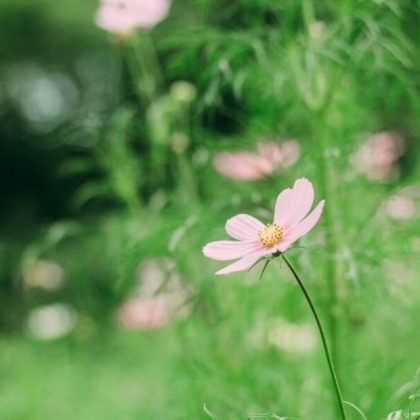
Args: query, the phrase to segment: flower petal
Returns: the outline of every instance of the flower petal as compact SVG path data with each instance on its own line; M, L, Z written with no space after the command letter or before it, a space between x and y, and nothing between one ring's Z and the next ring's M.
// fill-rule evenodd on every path
M262 245L257 241L217 241L207 244L203 249L203 254L208 257L217 260L230 260L240 258L248 254L257 250L261 249Z
M226 177L237 180L248 181L257 180L262 178L273 172L274 168L271 162L267 159L254 153L248 152L240 152L234 153L222 152L215 156L213 163L214 168L221 174Z
M280 252L284 252L291 244L304 235L310 231L315 225L318 221L322 213L325 202L323 199L312 212L302 221L296 225L292 228L287 233L283 241L279 244L278 249ZM284 249L282 248L287 247Z
M293 197L292 201L290 205L290 210L288 215L284 221L282 226L285 230L291 228L298 223L304 218L311 208L313 203L314 197L314 190L311 182L310 182L305 178L303 178L296 180L293 189Z
M233 272L246 270L256 263L259 259L265 255L269 254L265 251L261 252L257 252L243 257L234 263L220 270L215 273L217 275L228 274Z
M283 252L284 252L297 240L291 237L283 240L276 246L276 251Z
M279 195L276 201L275 207L274 222L283 227L284 227L284 223L287 219L290 212L290 207L292 202L293 196L293 190L289 188L282 191Z
M311 182L310 182L305 178L299 178L295 183L292 190L282 200L279 204L284 206L283 210L277 209L276 205L276 209L279 220L274 220L286 230L293 227L303 219L311 208L314 200L314 189ZM280 201L280 197L279 195L278 201Z
M226 231L232 238L240 240L258 240L258 232L266 227L260 221L253 217L245 214L240 214L233 217L228 220L225 227Z

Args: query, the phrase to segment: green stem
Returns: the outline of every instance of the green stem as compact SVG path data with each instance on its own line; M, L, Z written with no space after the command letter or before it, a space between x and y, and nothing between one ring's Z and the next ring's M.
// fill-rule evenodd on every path
M125 52L128 66L132 77L136 92L141 100L148 106L158 97L161 86L163 82L163 78L161 68L158 59L157 54L152 41L148 32L142 34L134 35L125 40Z
M312 0L303 0L302 5L303 18L309 41L312 38L310 32L311 25L315 20L315 15L314 6L312 2Z
M342 420L347 420L346 414L342 397L336 373L324 331L321 322L314 304L307 290L299 276L294 268L286 256L282 253L282 257L291 271L299 285L309 305L316 322L321 338L330 373L334 386L335 391Z
M325 277L328 283L329 317L329 329L331 341L331 350L338 370L340 369L341 361L341 357L339 337L339 315L336 310L340 307L340 300L338 288L337 269L337 263L334 257L337 253L337 240L338 236L335 225L335 220L331 211L332 208L331 201L334 201L334 190L331 183L334 178L334 170L330 161L331 158L326 154L330 149L329 139L331 135L322 127L326 120L326 107L325 109L311 115L312 121L312 125L313 139L319 139L319 174L322 190L322 196L331 204L325 208L323 214L325 221L326 243L327 261Z
M144 34L143 41L145 48L147 52L149 66L151 73L154 77L155 83L155 89L157 94L160 94L164 86L164 76L163 71L155 44L149 32Z
M196 182L193 171L191 167L190 162L186 155L186 150L182 151L175 152L177 160L178 171L180 179L180 184L179 186L181 199L187 204L192 207L196 206L198 202L197 193Z
M312 0L302 0L302 14L306 32L307 49L304 58L309 57L312 61L302 60L305 67L302 72L303 76L312 82L307 92L302 92L302 97L308 109L313 139L319 146L319 155L318 159L319 175L322 187L322 196L331 204L323 211L326 228L326 248L328 261L325 275L328 285L328 292L327 299L329 300L328 329L330 336L331 351L338 371L340 370L342 355L342 349L340 345L341 320L342 316L339 310L342 290L339 275L339 264L334 258L337 253L339 235L337 231L338 227L332 213L335 204L330 202L335 200L334 175L334 169L332 157L328 155L330 151L332 134L328 113L334 99L335 92L341 79L341 68L326 60L320 52L324 48L321 40L314 39L310 32L311 25L316 19L316 3ZM331 76L326 80L323 88L319 87L318 75L321 79L328 69Z

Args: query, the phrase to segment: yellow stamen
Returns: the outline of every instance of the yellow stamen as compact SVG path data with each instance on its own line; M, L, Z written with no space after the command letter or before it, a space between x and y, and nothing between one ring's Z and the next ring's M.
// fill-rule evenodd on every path
M273 224L268 224L267 227L262 230L258 233L258 238L261 243L262 244L266 247L271 247L279 242L280 242L283 237L283 228L274 222Z

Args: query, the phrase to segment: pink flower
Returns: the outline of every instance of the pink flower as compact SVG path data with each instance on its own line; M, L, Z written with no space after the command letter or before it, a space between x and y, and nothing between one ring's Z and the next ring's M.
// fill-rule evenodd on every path
M254 153L248 152L238 152L234 153L222 152L215 157L213 163L215 169L221 174L228 178L248 181L253 180L257 180L269 175L273 172L273 164L265 158Z
M118 311L118 319L120 323L125 329L132 330L147 330L160 328L166 325L170 319L170 314L163 298L155 298L146 300L136 299L130 300L121 306Z
M402 157L405 151L405 142L403 137L397 132L390 131L374 134L369 137L358 151L353 157L353 162L358 170L366 175L370 179L380 181L387 181L393 178L396 172L398 160Z
M169 0L102 0L96 15L95 21L97 25L103 29L112 33L123 35L127 35L139 28L146 29L150 29L164 19L168 13L170 5Z
M393 218L403 220L412 218L415 214L415 204L412 198L399 195L395 195L389 199L386 203L385 208L388 215Z
M190 308L186 303L191 293L183 287L180 276L175 269L175 262L166 258L160 259L151 259L147 260L139 267L138 276L138 287L134 290L130 299L125 302L120 306L116 315L119 323L123 328L131 330L148 330L161 328L168 324L175 319L185 318L189 314Z
M325 201L321 201L311 213L306 217L314 202L314 190L312 185L305 177L296 181L292 189L288 188L280 193L275 204L274 222L266 226L261 222L253 217L245 214L239 214L228 220L225 227L226 231L236 241L217 241L207 244L203 249L204 255L215 260L239 260L215 273L218 274L226 274L247 269L256 263L260 258L275 254L284 252L296 241L311 230L318 221L321 215Z
M257 144L258 153L244 151L234 152L223 152L216 155L213 161L213 165L216 170L225 177L237 180L248 181L257 180L265 177L271 174L280 168L285 168L289 167L295 163L299 156L299 147L297 142L293 140L289 140L279 144L275 142L261 142Z
M275 168L277 167L286 168L291 166L297 162L300 153L299 148L299 143L295 140L287 140L279 144L279 143L273 141L261 142L257 143L257 148L260 156L263 156L273 164Z

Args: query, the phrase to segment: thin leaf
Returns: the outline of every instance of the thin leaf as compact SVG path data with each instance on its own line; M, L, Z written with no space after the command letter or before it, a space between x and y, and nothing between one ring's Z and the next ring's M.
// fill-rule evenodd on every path
M222 419L221 418L217 416L213 413L207 408L206 404L204 404L203 409L207 415L209 415L212 419L217 420L224 420Z
M360 414L363 419L363 420L367 420L367 418L360 408L359 408L355 405L354 404L347 401L344 401L342 402L350 406L356 411Z

